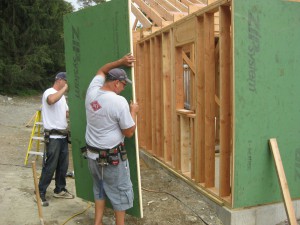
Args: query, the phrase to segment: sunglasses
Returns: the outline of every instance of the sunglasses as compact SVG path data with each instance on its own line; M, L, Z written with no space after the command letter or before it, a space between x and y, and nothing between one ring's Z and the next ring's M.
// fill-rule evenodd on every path
M121 80L118 81L124 85L124 87L126 87L127 83L123 81L119 81Z

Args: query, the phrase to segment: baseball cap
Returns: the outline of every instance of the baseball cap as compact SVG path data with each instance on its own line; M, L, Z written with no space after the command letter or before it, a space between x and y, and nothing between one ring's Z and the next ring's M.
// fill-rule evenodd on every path
M132 84L132 81L129 79L128 78L126 72L122 69L118 68L114 68L114 69L109 70L107 75L107 79L110 80L121 80L119 81L125 80L127 83Z
M66 74L66 72L61 72L57 73L57 75L55 76L55 80L57 80L62 79L67 81Z

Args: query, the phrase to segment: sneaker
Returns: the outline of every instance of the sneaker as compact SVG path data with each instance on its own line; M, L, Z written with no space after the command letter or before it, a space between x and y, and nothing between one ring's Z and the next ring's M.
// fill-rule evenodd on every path
M41 203L41 205L45 207L48 206L49 206L49 202L46 200L45 195L40 195Z
M45 206L43 207L49 206L49 202L46 200L45 195L40 195L41 206ZM37 202L37 199L35 194L34 197L34 201Z
M55 193L55 191L53 196L57 198L58 198L73 199L74 197L75 196L71 194L67 189L63 189L61 192L57 193Z
M74 171L70 171L72 172L67 172L66 175L66 177L69 177L74 178L75 176L74 175Z

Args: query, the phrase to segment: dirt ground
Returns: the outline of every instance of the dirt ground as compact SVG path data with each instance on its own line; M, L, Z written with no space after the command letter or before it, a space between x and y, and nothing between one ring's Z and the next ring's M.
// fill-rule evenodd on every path
M40 105L40 100L41 96L27 97L26 98L16 97L11 98L6 96L0 96L0 150L1 154L0 161L0 225L37 225L41 224L39 219L37 206L33 199L34 183L31 162L35 157L31 156L28 161L28 165L24 167L24 161L31 132L32 127L25 126L30 120ZM222 225L222 223L217 217L215 213L203 199L200 194L185 183L172 176L162 169L155 167L151 167L141 160L141 172L144 218L140 219L126 215L126 225L183 225L201 224ZM47 191L47 195L50 205L42 208L44 225L60 225L64 224L73 225L77 224L92 225L94 216L94 205L79 198L71 199L56 199L52 197L54 186L53 181ZM105 210L104 225L114 225L113 211L109 209ZM69 191L75 194L75 183L73 178L67 178L67 187ZM37 173L40 174L41 170L41 158L37 162ZM69 171L74 170L71 157ZM150 192L146 190L152 190L170 193L168 194L164 193Z

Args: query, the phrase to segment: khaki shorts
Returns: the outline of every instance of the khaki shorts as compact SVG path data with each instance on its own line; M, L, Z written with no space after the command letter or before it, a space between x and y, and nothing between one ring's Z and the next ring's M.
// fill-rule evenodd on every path
M115 166L114 165L110 165L102 167L98 165L97 161L92 159L88 159L89 169L92 175L93 181L93 188L94 196L95 200L101 200L107 197L110 201L112 205L114 210L119 211L125 211L133 206L133 202L134 196L133 194L132 183L130 179L130 173L129 164L128 160L124 161L120 160L119 165Z

